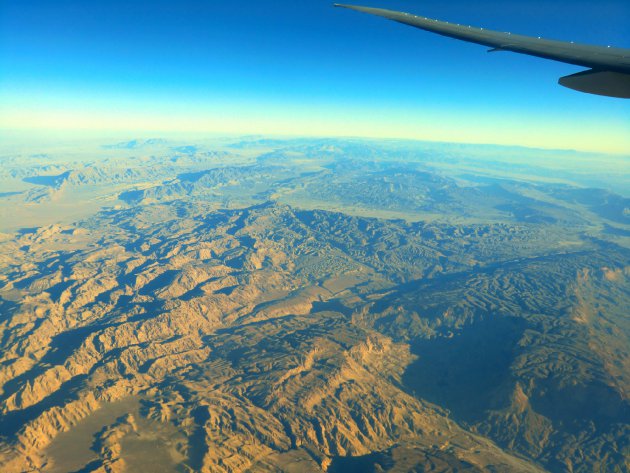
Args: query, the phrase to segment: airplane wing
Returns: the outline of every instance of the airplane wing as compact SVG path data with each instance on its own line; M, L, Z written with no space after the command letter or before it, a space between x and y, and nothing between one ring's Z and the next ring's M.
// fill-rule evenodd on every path
M620 98L630 98L630 49L585 45L518 35L440 21L407 13L377 8L340 4L335 4L336 7L346 8L382 17L441 35L490 47L490 52L501 51L509 51L534 56L589 68L589 70L561 78L558 82L563 86L583 92Z

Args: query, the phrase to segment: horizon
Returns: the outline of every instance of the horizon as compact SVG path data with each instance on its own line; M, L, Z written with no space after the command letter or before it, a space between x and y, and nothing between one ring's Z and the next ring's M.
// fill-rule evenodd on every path
M38 0L0 6L0 68L7 72L0 78L0 127L3 131L132 134L176 132L351 137L485 144L623 154L630 152L630 105L627 101L577 93L556 85L559 77L576 72L581 68L510 53L488 55L483 47L444 38L398 24L332 7L332 2L314 1L305 4L245 2L245 6L205 5L190 0L177 7L165 2L96 2L89 4L67 0L52 6ZM474 7L458 0L445 6L437 2L366 2L372 6L380 6L473 25L590 44L611 44L622 47L628 45L627 24L630 7L622 1L612 0L597 5L559 0L552 2L514 2L497 9L493 0ZM563 22L555 19L562 12Z
M551 153L570 153L587 156L609 156L622 159L630 159L630 151L605 151L571 148L552 147L480 141L466 141L414 138L390 136L344 135L320 134L236 132L202 131L132 130L132 131L52 129L0 129L0 136L4 141L1 147L21 145L23 140L28 140L31 146L59 145L64 144L70 145L84 143L108 145L125 143L135 141L166 140L174 143L195 142L203 142L214 140L241 139L270 139L284 142L306 140L360 141L383 144L395 142L415 144L454 145L466 147L492 147L502 149L520 149L526 151L539 151Z

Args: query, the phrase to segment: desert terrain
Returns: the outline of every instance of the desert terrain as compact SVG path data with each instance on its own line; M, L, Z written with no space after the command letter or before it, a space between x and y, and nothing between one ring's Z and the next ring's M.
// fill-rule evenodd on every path
M0 466L2 472L384 472L628 472L630 465L630 208L630 157L558 151L395 141L232 137L190 141L166 139L4 148L0 154Z

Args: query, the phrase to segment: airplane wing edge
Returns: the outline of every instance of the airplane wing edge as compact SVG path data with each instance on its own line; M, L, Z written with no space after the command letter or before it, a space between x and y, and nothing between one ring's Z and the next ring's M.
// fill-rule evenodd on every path
M450 23L402 12L377 8L334 3L335 7L345 8L381 17L441 35L490 47L494 51L507 51L539 57L589 68L600 71L614 71L624 74L630 74L630 50L626 49L584 45L568 42L543 39Z

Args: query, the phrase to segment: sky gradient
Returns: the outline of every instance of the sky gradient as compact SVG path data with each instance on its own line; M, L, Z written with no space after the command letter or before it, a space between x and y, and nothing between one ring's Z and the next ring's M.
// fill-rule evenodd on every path
M240 2L191 1L9 0L0 2L0 129L118 131L132 135L151 132L212 132L417 138L427 140L503 144L630 153L630 101L582 94L557 86L557 78L579 71L579 67L508 53L487 54L483 47L456 41L355 12L332 8L332 1L244 0ZM625 0L480 1L366 0L356 3L413 12L440 19L516 33L586 43L630 48L630 4Z

